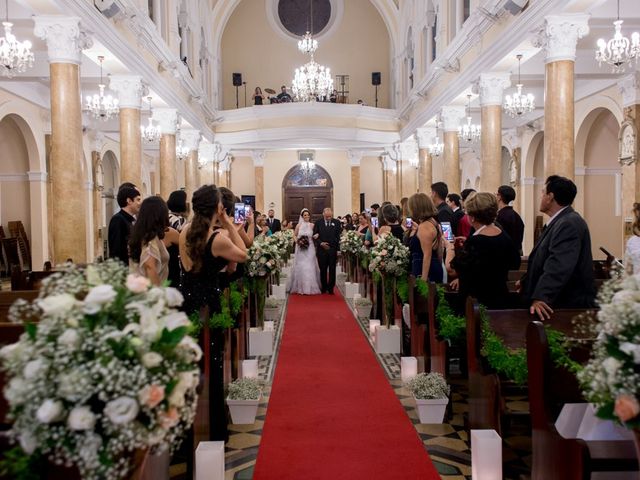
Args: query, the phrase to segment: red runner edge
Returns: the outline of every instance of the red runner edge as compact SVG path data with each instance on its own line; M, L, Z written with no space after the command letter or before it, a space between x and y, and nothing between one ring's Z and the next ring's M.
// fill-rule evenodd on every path
M412 423L395 394L373 352L342 297L338 294L309 296L290 295L284 332L254 473L253 480L286 479L306 480L365 479L403 480L416 479L427 480L440 478Z

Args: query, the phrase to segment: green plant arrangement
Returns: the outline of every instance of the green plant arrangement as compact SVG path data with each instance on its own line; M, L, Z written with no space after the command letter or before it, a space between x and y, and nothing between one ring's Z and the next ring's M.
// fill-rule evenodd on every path
M442 375L435 372L429 373L420 373L408 381L405 385L409 391L413 394L416 399L437 399L448 398L450 394L450 387Z
M407 303L409 300L409 290L408 279L405 275L404 277L398 277L396 281L396 292L402 303Z
M259 400L261 393L261 384L258 379L250 378L241 378L235 380L228 385L228 399L233 400Z
M438 324L438 335L450 343L459 341L463 341L466 333L466 321L465 317L456 315L445 298L445 288L442 286L437 286L438 304L435 314Z
M417 291L420 296L424 298L428 298L429 287L427 282L424 279L420 278L416 278L415 286Z

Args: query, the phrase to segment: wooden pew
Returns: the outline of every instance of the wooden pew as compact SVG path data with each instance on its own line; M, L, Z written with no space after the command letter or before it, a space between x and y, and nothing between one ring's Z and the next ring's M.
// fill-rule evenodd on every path
M11 290L37 290L40 288L42 280L57 272L54 271L23 271L17 266L13 266L11 273Z
M552 362L545 328L541 322L533 321L528 324L526 334L529 393L529 401L531 414L533 457L531 480L581 480L590 478L591 472L631 471L638 470L633 441L606 441L586 442L580 439L564 439L555 428L555 422L563 403L585 403L575 376L563 368L559 368ZM576 352L580 360L586 360L589 351Z
M408 278L409 289L410 322L410 352L411 356L420 357L424 357L425 371L430 372L430 355L428 355L427 328L428 323L427 318L428 313L427 308L427 299L423 298L417 291L416 286L416 279L412 274Z
M493 429L502 434L504 420L517 416L522 416L523 412L512 412L507 410L504 399L503 390L512 387L517 387L514 383L501 378L496 372L492 370L481 353L482 346L480 305L473 299L469 298L467 302L467 361L469 377L469 414L468 421L470 429ZM529 322L535 319L526 309L519 310L487 310L489 323L494 333L502 339L506 347L513 349L524 348L526 344L526 330ZM550 320L545 322L562 333L573 334L574 328L572 321L576 316L586 312L580 309L570 310L555 310Z

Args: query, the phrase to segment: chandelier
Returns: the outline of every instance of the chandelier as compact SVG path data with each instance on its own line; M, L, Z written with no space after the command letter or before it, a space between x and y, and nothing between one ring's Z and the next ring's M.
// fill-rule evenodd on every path
M190 153L190 149L184 145L183 140L180 138L176 147L176 156L180 161L184 160L188 157Z
M626 64L634 60L637 62L640 55L640 34L634 31L631 36L631 41L626 37L622 35L621 28L623 22L620 18L620 1L618 0L617 5L617 20L613 22L615 30L613 38L607 41L601 38L597 41L598 50L596 51L595 58L601 67L602 61L612 66L612 72L617 73L625 72Z
M90 95L86 97L86 108L95 119L100 119L105 121L117 115L119 111L118 100L113 98L111 95L104 96L105 86L103 82L103 71L102 71L104 56L97 56L100 63L100 73L99 94Z
M148 119L148 123L147 127L140 125L142 140L148 143L152 143L157 142L160 138L161 134L159 128L153 125L151 103L151 97L147 97L149 104L149 110L150 114Z
M428 145L427 148L430 155L434 157L438 157L443 153L444 149L444 145L439 139L438 130L436 126L436 131L435 142Z
M516 86L517 91L512 95L506 95L503 108L507 114L513 118L520 116L525 113L532 112L535 108L535 99L533 94L529 93L525 95L522 91L523 86L521 82L521 77L520 68L522 55L517 55L518 63L518 82Z
M458 127L458 137L468 143L473 143L479 140L481 135L481 125L472 124L472 120L470 107L471 101L471 95L468 95L468 101L466 123Z
M318 42L314 39L308 30L301 40L298 41L298 47L299 51L305 54L314 54L318 47Z
M34 55L31 50L32 46L31 42L27 40L22 42L18 41L11 31L13 23L9 22L8 5L8 0L5 1L6 13L6 18L3 23L5 36L0 38L0 68L3 75L10 78L14 77L18 73L22 73L33 66L34 60Z

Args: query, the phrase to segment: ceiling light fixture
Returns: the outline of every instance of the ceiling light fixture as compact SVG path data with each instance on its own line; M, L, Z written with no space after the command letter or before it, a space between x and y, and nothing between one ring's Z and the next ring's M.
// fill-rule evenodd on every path
M603 62L612 66L613 73L621 73L625 71L627 64L634 60L637 62L640 55L640 33L634 31L631 36L631 41L621 33L621 29L623 20L620 20L620 1L617 1L617 20L613 22L615 31L612 39L606 41L602 38L598 39L597 44L598 50L596 51L595 58L598 62L600 66Z
M18 73L22 73L33 66L34 60L34 55L31 50L32 46L31 42L27 40L20 42L11 31L13 24L9 20L8 0L5 0L6 17L3 23L5 33L4 37L0 37L0 69L3 75L10 78L14 77Z
M103 66L104 56L97 56L100 63L100 73L99 94L90 95L86 97L86 108L95 119L99 119L106 121L119 114L118 100L109 95L105 95L105 85L103 82Z
M525 95L522 91L523 85L521 82L521 63L522 55L517 55L518 63L518 81L516 87L516 92L512 95L506 95L504 101L503 108L510 117L515 118L529 112L533 111L535 108L535 98L533 94L529 93Z
M470 107L471 103L471 95L468 95L467 118L466 116L467 123L458 127L458 135L460 139L465 141L468 143L475 143L480 139L481 135L481 126L476 124L472 124L472 120Z
M153 125L152 112L151 103L152 97L147 97L149 105L149 113L148 124L146 127L141 124L141 132L142 140L148 143L153 143L157 142L160 138L161 134L159 128Z

